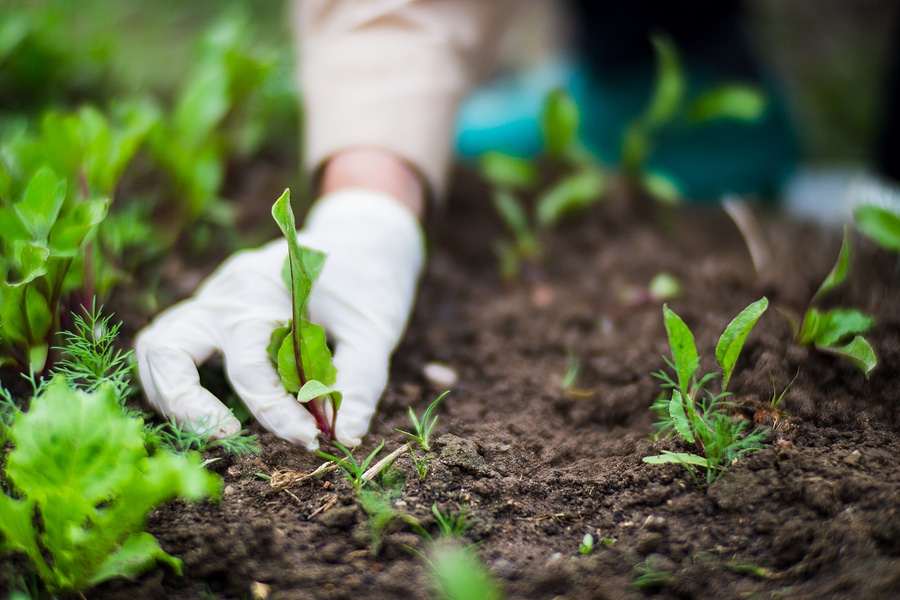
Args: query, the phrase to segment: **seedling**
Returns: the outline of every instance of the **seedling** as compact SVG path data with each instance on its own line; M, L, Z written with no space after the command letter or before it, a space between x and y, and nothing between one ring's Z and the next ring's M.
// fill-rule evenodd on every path
M332 443L346 456L343 459L320 450L316 453L324 459L332 461L340 467L348 481L352 483L354 487L357 491L362 489L367 481L362 477L369 465L378 453L381 451L385 444L384 440L361 462L357 462L351 451L335 439Z
M367 516L367 523L371 539L370 554L374 557L379 554L383 541L385 532L389 524L401 514L393 508L392 504L400 495L404 480L402 476L391 475L392 470L384 471L379 486L369 488L359 489L357 495L360 506Z
M440 401L450 393L449 390L443 393L430 404L419 421L412 408L408 406L408 413L416 433L407 432L399 429L395 431L407 436L418 443L427 452L431 452L431 435L439 417L436 415L432 416ZM413 453L411 447L409 452Z
M656 588L663 586L671 579L671 574L657 566L653 555L649 555L644 562L636 564L633 570L635 578L633 583L634 587L642 590Z
M436 458L433 454L426 454L421 459L417 457L411 442L407 442L407 447L410 454L419 479L425 479L430 469L429 464L432 461Z
M18 413L10 430L11 449L6 460L5 477L12 489L10 494L0 492L0 550L22 553L51 593L82 590L118 576L133 577L161 561L180 573L181 562L163 551L151 534L144 532L145 517L151 509L177 496L193 501L221 495L220 478L204 470L198 454L177 455L161 450L148 455L142 420L122 415L113 385L101 385L94 393L72 390L62 374L52 379L32 401L28 412Z
M499 586L477 555L472 547L461 547L452 543L439 543L432 546L428 563L431 576L439 598L443 600L499 600L503 597Z
M664 320L673 360L664 359L675 372L675 379L662 370L653 375L662 380L661 388L671 390L671 398L662 397L652 407L666 415L657 426L662 432L674 430L685 442L696 445L697 453L663 451L663 455L646 457L643 461L652 464L674 463L683 465L693 474L693 466L705 470L707 483L715 481L733 461L743 454L761 448L762 432L755 430L745 434L746 421L734 419L722 409L729 405L723 400L730 394L727 390L734 368L747 337L768 306L767 298L763 298L748 306L731 321L720 337L715 350L716 358L721 370L721 391L717 395L706 389L707 384L716 377L717 373L709 373L698 379L697 372L700 362L693 335L682 319L667 306L663 306Z
M877 358L871 346L863 336L874 324L874 319L860 310L839 308L822 311L817 307L822 298L842 284L848 275L851 262L851 247L849 235L845 227L842 243L837 261L811 300L801 322L797 325L797 319L785 312L782 313L791 325L795 341L802 346L814 346L817 350L847 359L859 368L867 379L877 364Z
M745 121L755 121L763 114L766 104L765 95L755 87L734 84L717 86L702 92L692 98L687 98L687 81L677 49L670 39L664 36L652 36L651 41L657 55L657 74L653 92L644 110L629 124L624 133L620 153L620 167L627 180L634 182L658 201L673 203L679 201L682 195L678 182L665 174L647 169L646 164L652 155L658 140L669 127L695 127L718 120L727 119Z
M337 368L333 365L331 352L327 346L324 328L307 321L309 296L327 258L324 253L301 246L297 241L294 215L290 205L290 190L286 190L273 206L272 214L287 241L288 255L283 275L292 299L292 318L287 324L276 329L272 334L268 352L277 368L283 385L289 393L296 394L297 400L311 413L321 434L329 441L335 440L335 428L342 397L341 393L332 387L336 380Z
M581 543L579 545L579 552L583 555L589 555L593 552L594 548L594 539L592 534L586 533L583 538Z
M449 511L445 513L441 511L436 503L430 507L436 519L441 537L451 537L453 538L462 536L471 524L468 519L467 510L467 506L463 504L455 516Z
M549 94L545 102L540 121L544 144L541 156L531 160L495 152L485 153L480 162L481 172L494 188L493 201L494 207L510 235L510 239L500 240L495 245L495 252L500 260L501 274L505 280L515 279L523 269L534 280L543 254L542 236L565 217L583 210L600 201L606 189L605 174L599 163L581 145L577 137L580 115L573 99L564 90L555 90ZM539 183L537 163L543 159L562 166L569 172L564 177L538 193L532 211L527 210L520 196L521 192L533 192Z

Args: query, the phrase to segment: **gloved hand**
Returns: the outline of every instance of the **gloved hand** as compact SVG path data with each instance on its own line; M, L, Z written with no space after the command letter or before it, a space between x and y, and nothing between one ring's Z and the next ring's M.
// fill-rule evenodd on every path
M282 239L253 250L238 252L227 260L200 286L194 296L165 311L137 336L136 351L141 382L149 402L161 413L200 431L212 431L217 438L238 432L241 424L215 396L201 386L196 367L215 353L223 354L227 377L235 391L265 429L290 442L301 444L312 450L318 448L317 429L308 411L285 391L266 350L273 330L291 318L291 297L281 275L287 254L286 241ZM390 357L403 333L413 303L417 281L424 261L423 233L414 215L385 193L353 188L327 194L314 206L303 229L298 234L299 244L328 253L324 269L310 296L309 320L322 326L334 348L334 363L338 370L335 387L344 394L336 425L336 438L348 447L359 445L387 382Z

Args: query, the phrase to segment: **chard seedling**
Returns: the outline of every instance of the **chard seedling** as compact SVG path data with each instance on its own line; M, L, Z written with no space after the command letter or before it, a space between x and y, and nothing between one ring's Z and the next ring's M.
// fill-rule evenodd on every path
M416 433L407 432L399 429L395 430L415 441L427 452L431 452L431 435L439 417L433 414L441 400L450 393L449 390L439 395L428 407L423 414L421 421L415 414L412 407L408 407L408 413Z
M758 320L768 307L768 300L764 297L748 306L731 321L719 338L715 351L717 361L721 370L721 391L716 395L705 388L717 373L708 373L698 379L697 374L700 362L693 335L682 319L667 306L663 306L664 322L673 359L665 358L666 363L675 371L675 379L664 370L653 375L662 380L661 388L671 390L670 398L661 397L652 407L665 415L657 426L662 432L675 431L685 442L696 445L697 453L663 451L663 455L646 457L643 461L652 464L674 463L683 465L693 474L693 466L705 470L707 483L715 481L733 461L743 454L761 448L762 432L757 431L745 432L746 421L734 419L722 409L729 405L723 399L730 394L727 389L743 345Z
M103 385L93 392L72 390L61 374L48 383L32 401L29 410L18 414L9 431L13 448L6 459L5 476L12 493L0 493L0 550L25 554L32 568L52 593L83 590L113 578L136 576L161 561L180 573L182 563L162 550L153 536L144 530L146 515L155 507L177 496L192 501L221 497L221 481L202 467L199 454L177 455L161 450L148 454L142 421L122 414L114 385Z
M316 452L320 457L333 462L341 469L347 480L351 482L357 491L361 490L365 485L367 481L363 477L369 465L375 457L383 448L385 444L384 440L365 458L360 463L356 460L351 451L337 441L335 439L332 443L345 455L344 459L327 453L320 450Z
M269 348L269 354L276 366L282 382L288 392L296 395L297 399L312 415L320 432L329 441L335 440L335 428L342 397L341 393L332 387L336 380L337 370L332 361L331 352L327 346L324 328L307 321L309 296L324 266L326 255L321 252L301 246L297 241L295 220L290 204L290 191L286 190L273 206L272 214L287 241L288 255L283 275L292 298L292 317L289 323L273 332Z
M821 310L818 305L822 298L841 285L846 279L849 272L852 256L850 238L845 227L842 243L837 261L811 300L798 326L797 319L785 312L782 313L791 325L795 340L800 346L814 346L817 350L847 359L859 368L867 379L877 364L877 358L871 346L863 336L874 324L874 319L860 310L838 308L826 310Z

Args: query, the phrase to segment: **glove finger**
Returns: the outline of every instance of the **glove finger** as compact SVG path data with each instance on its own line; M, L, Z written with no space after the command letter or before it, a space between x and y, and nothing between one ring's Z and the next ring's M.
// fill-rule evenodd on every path
M342 392L343 397L336 424L336 436L341 443L349 447L355 447L361 443L361 439L369 429L370 422L388 380L390 349L382 344L368 342L363 338L340 341L334 355L334 363L338 370L335 387Z
M284 440L305 446L312 451L318 448L318 430L309 412L286 390L266 350L275 324L257 320L246 320L230 328L224 351L227 376L233 388L263 427Z
M206 325L210 319L190 301L178 305L163 315L147 328L138 334L135 343L135 350L141 383L148 401L164 416L185 424L196 432L210 435L214 438L225 437L240 431L240 423L216 397L201 386L197 367L218 350L215 337Z

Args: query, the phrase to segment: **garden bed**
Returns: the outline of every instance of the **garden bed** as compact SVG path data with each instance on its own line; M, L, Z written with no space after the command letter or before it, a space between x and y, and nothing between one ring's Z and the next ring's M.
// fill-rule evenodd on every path
M548 240L544 287L537 296L528 285L503 285L490 246L502 233L483 186L461 176L447 210L432 226L429 263L407 334L393 361L391 382L361 450L366 454L385 438L385 454L405 442L394 428L409 429L408 405L419 414L444 390L430 387L421 370L435 360L453 368L461 381L438 407L436 457L426 478L419 479L408 453L394 461L407 478L394 508L438 535L432 505L453 513L466 504L471 525L464 534L510 598L896 598L900 593L900 309L900 276L896 257L859 238L848 284L828 298L829 304L859 307L876 317L876 325L868 337L881 363L868 380L849 362L793 345L789 324L770 308L750 335L730 386L745 415L771 427L765 449L746 456L713 484L697 483L683 466L644 464L643 457L680 448L674 440L652 441L656 416L649 408L661 389L651 373L663 368L668 349L660 302L623 306L618 297L624 286L643 286L662 270L679 277L685 293L669 303L695 333L704 371L714 370L714 341L731 318L752 301L766 295L772 308L801 312L837 258L841 234L758 212L774 259L771 269L758 277L737 228L719 207L666 209L634 198L614 197L554 231ZM316 455L278 440L254 426L261 437L262 452L244 459L224 457L210 466L224 477L225 495L221 504L170 504L152 513L148 528L166 551L184 560L183 578L160 566L137 581L112 581L88 594L90 598L284 598L433 598L425 561L409 548L427 552L427 543L401 518L389 525L377 555L352 486L336 471L281 488L265 477L307 474L323 463ZM581 365L573 390L561 386L570 353ZM773 395L787 388L776 420L767 408ZM586 532L598 541L591 555L578 553Z

